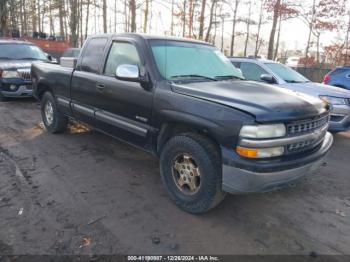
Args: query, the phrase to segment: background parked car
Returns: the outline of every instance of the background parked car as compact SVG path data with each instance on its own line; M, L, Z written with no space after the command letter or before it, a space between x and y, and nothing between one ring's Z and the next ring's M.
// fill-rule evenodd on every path
M345 66L343 67L339 67L337 68L325 75L323 82L326 84L343 88L350 90L350 66Z
M289 67L274 61L257 59L237 58L230 58L231 62L238 68L240 69L243 75L247 80L251 80L269 83L280 87L321 98L331 104L333 108L331 113L329 130L333 132L340 132L350 129L350 91L340 88L312 82L294 70Z
M295 57L289 57L286 61L286 65L292 67L298 67L300 61L300 57L293 56Z
M61 57L71 57L78 58L80 53L80 48L69 48L65 51L64 52Z
M81 48L69 48L65 50L60 58L58 59L58 63L62 62L61 61L62 56L63 57L78 58L80 53Z
M9 97L31 97L33 93L30 72L30 68L33 61L50 61L48 56L38 47L30 42L8 39L0 39L0 101L5 101Z

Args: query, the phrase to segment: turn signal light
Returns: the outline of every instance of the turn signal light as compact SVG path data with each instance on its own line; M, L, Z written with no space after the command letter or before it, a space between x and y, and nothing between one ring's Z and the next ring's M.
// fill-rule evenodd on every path
M280 146L282 147L263 148L249 148L238 146L236 148L236 152L241 156L249 158L264 158L275 157L280 156L284 154L284 147Z
M256 158L258 154L258 150L256 149L248 148L237 146L236 151L239 155L250 158Z

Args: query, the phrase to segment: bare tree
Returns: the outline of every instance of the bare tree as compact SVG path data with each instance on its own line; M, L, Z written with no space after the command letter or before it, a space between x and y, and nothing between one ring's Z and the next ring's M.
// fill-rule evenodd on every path
M107 33L107 5L106 0L103 0L103 7L102 5L103 13L103 32L106 33Z
M280 11L281 0L276 0L273 4L273 16L272 27L270 33L268 49L268 59L273 59L274 44L276 29L280 13L279 9Z
M259 45L260 35L263 17L263 5L264 1L262 0L260 0L260 8L258 24L257 32L256 36L255 49L254 56L257 57L258 55L259 49Z
M246 37L245 41L244 56L245 58L247 55L247 50L248 44L250 33L250 25L255 22L251 20L251 15L252 1L250 0L248 4L249 4L248 15L246 19L245 18L246 28Z
M206 34L205 41L208 42L209 42L210 35L212 27L214 23L215 22L213 18L214 18L215 9L216 3L217 5L218 0L212 0L210 10L209 20L209 24Z
M0 35L6 35L7 33L7 0L1 0L0 3Z
M131 15L131 22L130 24L131 28L131 32L136 32L136 0L129 0L129 7Z
M147 31L148 16L149 14L149 4L150 0L145 0L145 6L144 17L143 32L146 33Z
M202 0L201 3L201 8L199 22L199 29L198 38L202 40L203 39L204 31L204 26L205 14L206 4L206 0Z
M70 11L71 9L70 16L70 23L69 23L71 35L71 44L75 47L77 47L78 43L78 32L77 28L78 22L78 11L77 13L78 7L78 0L69 0L70 6Z
M234 52L235 37L235 33L237 18L237 13L240 1L241 0L234 0L234 8L233 12L232 27L231 39L230 52L230 56L233 56Z

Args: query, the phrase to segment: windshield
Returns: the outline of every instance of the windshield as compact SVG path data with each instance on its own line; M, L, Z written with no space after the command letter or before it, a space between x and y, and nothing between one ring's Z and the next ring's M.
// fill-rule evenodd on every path
M168 80L181 80L185 79L189 80L214 81L238 78L243 79L242 75L222 53L214 47L202 44L176 41L154 40L150 41L154 57L159 71L164 78Z
M43 60L47 60L47 59L44 53L41 49L36 46L27 44L1 44L0 47L0 59L9 59L18 60L24 59Z
M266 66L270 68L273 72L275 74L281 78L285 81L289 83L300 83L309 82L309 80L294 70L282 64L276 63L265 63Z

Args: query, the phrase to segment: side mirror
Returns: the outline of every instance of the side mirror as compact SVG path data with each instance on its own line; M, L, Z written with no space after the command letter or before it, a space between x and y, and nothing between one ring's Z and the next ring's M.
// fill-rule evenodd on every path
M262 74L260 77L261 80L270 84L275 84L276 82L276 80L272 75L268 74Z
M46 56L49 61L53 61L53 59L51 55L50 54L46 54Z
M137 82L141 81L140 80L140 71L138 66L137 65L125 64L121 64L123 65L119 65L116 70L116 78L122 80Z
M60 64L62 67L75 68L76 68L77 60L77 58L65 57L61 57L60 60Z

